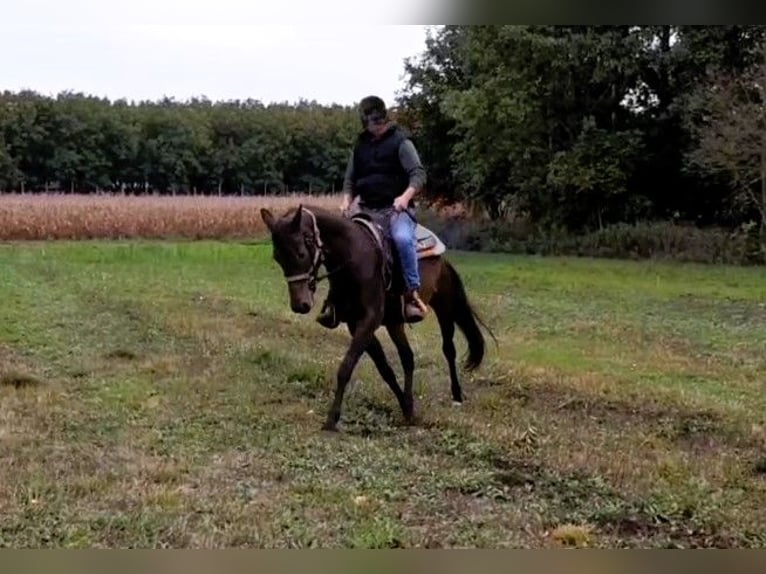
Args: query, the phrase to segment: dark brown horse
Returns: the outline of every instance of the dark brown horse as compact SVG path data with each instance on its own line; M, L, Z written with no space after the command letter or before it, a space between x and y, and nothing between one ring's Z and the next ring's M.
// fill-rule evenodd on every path
M281 268L287 281L291 310L306 315L314 306L314 296L320 268L324 264L330 284L330 295L335 303L340 320L346 323L352 337L351 342L337 372L337 384L333 401L323 428L327 430L336 430L346 386L358 361L365 352L370 356L380 374L396 396L406 421L411 424L414 417L413 383L414 357L405 332L398 266L393 269L393 282L386 275L386 249L367 225L317 207L307 207L300 205L277 219L267 208L261 209L261 215L271 234L274 258ZM469 346L464 366L470 372L481 364L485 351L485 341L477 322L478 318L467 298L462 281L454 267L440 255L419 258L421 281L420 298L436 313L442 336L442 350L449 367L452 399L460 404L463 398L455 361L456 351L453 339L456 325L463 332ZM379 326L385 326L398 352L404 370L404 390L400 387L375 332Z

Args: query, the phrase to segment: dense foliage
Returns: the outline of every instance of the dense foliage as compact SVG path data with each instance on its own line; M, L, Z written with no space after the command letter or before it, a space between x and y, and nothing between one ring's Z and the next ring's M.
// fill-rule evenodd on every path
M332 191L340 188L349 150L358 126L357 114L351 107L318 105L312 102L266 105L254 100L217 102L200 99L184 102L167 99L157 102L129 103L123 100L113 102L77 93L63 93L54 98L27 91L0 95L0 189L32 191L58 189L86 192L101 190L126 190L130 192L251 194L289 191Z
M737 163L738 141L733 152L717 138L717 145L710 144L732 106L716 95L724 84L751 78L763 61L764 26L510 26L446 26L429 35L426 53L407 62L407 86L400 103L407 108L422 141L423 154L435 178L436 192L447 197L470 197L484 205L492 216L523 212L540 224L572 231L598 230L612 223L679 219L698 224L736 225L762 219L761 177L748 178L754 192L742 191L742 179L717 168L716 153L729 152L729 164ZM750 126L750 160L766 151L759 118L764 102L758 89L746 93L753 105L736 108L749 116L739 119L738 126Z

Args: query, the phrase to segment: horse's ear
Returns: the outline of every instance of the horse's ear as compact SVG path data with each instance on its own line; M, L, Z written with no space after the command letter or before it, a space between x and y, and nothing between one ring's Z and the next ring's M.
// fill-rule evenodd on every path
M269 229L269 230L273 230L275 219L271 211L267 208L261 208L260 213L263 220L266 225Z
M294 231L300 229L300 226L303 209L301 204L299 204L291 221L291 226Z

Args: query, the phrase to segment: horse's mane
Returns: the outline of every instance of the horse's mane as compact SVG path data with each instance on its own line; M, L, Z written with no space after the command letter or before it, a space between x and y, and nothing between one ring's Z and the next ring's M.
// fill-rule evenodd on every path
M309 204L302 204L301 207L312 212L317 218L322 220L324 224L329 226L335 232L349 235L360 229L358 225L354 223L351 219L342 215L336 210L330 210L320 206ZM296 206L289 209L285 215L287 217L294 215L299 206Z

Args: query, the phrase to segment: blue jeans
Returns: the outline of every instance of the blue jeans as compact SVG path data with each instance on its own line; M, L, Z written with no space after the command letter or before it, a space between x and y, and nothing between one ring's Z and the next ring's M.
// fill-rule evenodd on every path
M406 288L409 290L418 289L420 285L419 271L416 250L416 222L405 211L395 212L394 211L391 216L390 232L401 262ZM414 216L413 209L408 210Z

